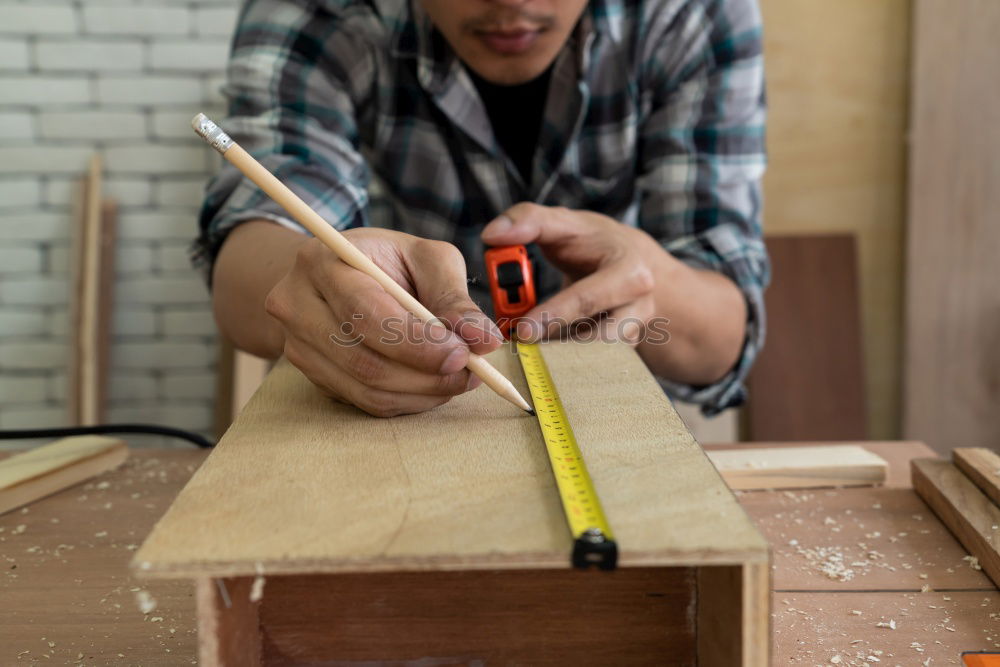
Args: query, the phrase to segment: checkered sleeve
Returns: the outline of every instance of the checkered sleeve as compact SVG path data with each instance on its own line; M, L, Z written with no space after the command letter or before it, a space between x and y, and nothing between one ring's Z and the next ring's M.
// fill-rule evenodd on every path
M643 62L644 117L639 154L641 202L639 226L659 240L668 252L691 266L718 271L732 280L742 291L748 307L745 342L739 360L726 376L710 386L693 386L661 381L672 396L701 405L707 416L742 403L745 397L744 381L765 338L764 289L769 280L769 262L762 239L760 182L765 166L765 103L760 14L755 0L692 0L676 13L649 18L649 57Z
M363 19L329 11L309 0L259 0L245 4L233 40L224 91L229 102L229 115L220 124L228 134L330 223L341 229L364 224L370 173L360 151L356 118L374 86L374 54L362 30L346 29L363 23ZM267 219L305 234L306 230L287 216L286 212L227 161L208 186L199 221L199 235L192 247L193 264L202 270L209 284L215 259L228 233L240 223L256 219Z

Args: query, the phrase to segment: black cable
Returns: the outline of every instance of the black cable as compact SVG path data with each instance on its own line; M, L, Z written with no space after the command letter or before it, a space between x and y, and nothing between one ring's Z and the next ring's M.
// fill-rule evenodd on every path
M81 435L120 434L148 434L169 436L188 441L202 448L213 448L214 444L199 434L171 427L143 424L107 424L103 425L32 429L10 430L0 430L0 440L10 439L63 437Z

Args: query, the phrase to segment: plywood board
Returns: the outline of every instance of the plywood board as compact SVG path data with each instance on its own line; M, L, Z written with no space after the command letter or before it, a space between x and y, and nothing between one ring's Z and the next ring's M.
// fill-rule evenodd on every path
M124 464L67 492L58 493L32 503L27 512L15 511L0 516L0 665L37 664L68 665L142 665L152 667L173 667L192 664L197 656L193 583L185 580L140 581L129 575L128 564L141 538L146 535L208 452L193 447L167 450L135 449ZM144 592L157 607L145 615L137 606L137 596Z
M959 665L962 651L1000 650L995 614L1000 604L1000 595L994 590L984 591L955 591L926 593L865 591L829 593L774 593L775 611L773 665L820 665L844 667L918 666Z
M283 362L278 365L136 555L134 566L147 574L184 577L254 575L259 567L272 574L393 570L567 567L570 539L535 419L520 412L482 387L428 413L382 420L324 398L295 368ZM673 410L660 388L632 348L602 343L550 343L543 349L620 547L620 566L734 564L768 559L766 545ZM492 354L489 360L524 390L519 362L506 347Z
M849 489L742 493L739 497L741 503L773 548L774 588L779 591L920 590L926 585L929 589L991 588L989 579L968 564L966 551L911 489L853 488Z
M740 449L724 451L708 451L707 455L730 488L743 490L762 489L805 488L848 486L860 486L880 484L886 479L887 461L858 445L833 445L776 448Z
M772 283L765 294L768 322L767 342L748 378L749 398L744 411L748 440L789 441L865 440L868 434L855 241L851 234L802 236L769 236L766 241L772 264Z
M691 665L695 663L694 568L627 568L613 572L566 570L510 570L471 572L368 573L333 576L268 577L259 614L264 643L262 663L268 665L553 665L557 664L598 665Z
M942 454L957 446L995 446L1000 440L1000 421L995 410L1000 401L1000 346L996 345L1000 322L1000 273L996 259L1000 256L1000 225L996 224L1000 203L1000 127L995 116L1000 105L998 33L1000 29L1000 4L992 0L966 0L957 4L920 0L915 3L915 47L910 141L909 217L907 234L906 321L903 433L906 437L924 440Z
M851 233L857 238L870 437L880 439L898 438L902 283L901 276L904 226L911 0L761 0L768 107L768 168L764 177L765 227L767 234L812 234Z
M769 664L771 629L771 566L765 562L720 568L699 568L697 585L698 649L698 666L703 667L746 667Z

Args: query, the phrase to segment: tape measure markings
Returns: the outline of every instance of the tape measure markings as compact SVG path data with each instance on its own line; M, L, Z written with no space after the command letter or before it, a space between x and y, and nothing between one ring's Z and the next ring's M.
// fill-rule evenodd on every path
M570 531L574 539L572 562L574 566L584 568L595 565L602 569L614 569L617 561L617 547L596 491L552 378L538 345L516 342L516 348L528 385Z

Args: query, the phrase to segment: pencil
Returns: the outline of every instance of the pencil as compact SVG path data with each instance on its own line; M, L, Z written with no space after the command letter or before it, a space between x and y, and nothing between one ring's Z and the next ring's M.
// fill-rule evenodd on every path
M338 231L225 133L221 128L203 113L198 113L191 122L195 132L282 207L311 233L318 238L344 262L371 277L402 306L415 316L432 325L444 327L440 320ZM500 396L530 414L535 412L508 379L481 356L470 352L467 368Z

